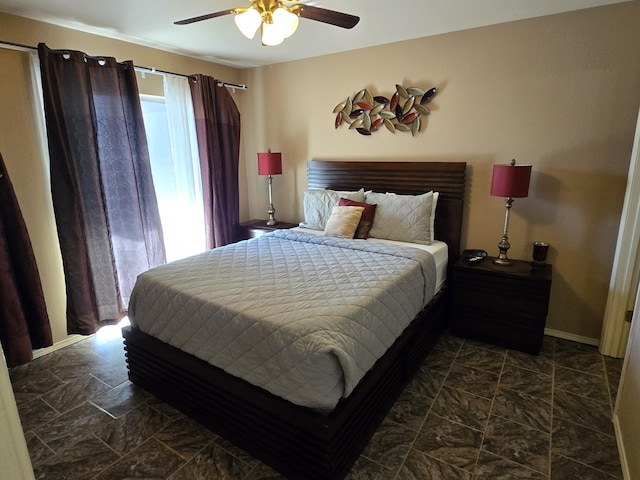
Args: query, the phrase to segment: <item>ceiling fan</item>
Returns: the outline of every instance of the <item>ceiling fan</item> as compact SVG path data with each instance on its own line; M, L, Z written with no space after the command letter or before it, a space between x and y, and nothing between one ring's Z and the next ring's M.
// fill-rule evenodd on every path
M230 14L234 14L235 23L243 34L249 39L253 39L257 30L261 28L262 45L273 46L280 44L284 39L289 37L296 31L300 17L337 26L346 29L351 29L359 22L360 18L356 16L319 7L298 3L298 0L252 0L250 7L238 7L173 22L177 25L185 25Z

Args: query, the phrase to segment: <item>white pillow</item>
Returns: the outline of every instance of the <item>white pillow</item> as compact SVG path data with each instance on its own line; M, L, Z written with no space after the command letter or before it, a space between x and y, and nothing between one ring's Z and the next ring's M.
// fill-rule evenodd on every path
M365 203L377 204L376 215L370 233L370 237L400 241L430 245L433 240L431 236L431 223L433 199L433 191L420 195L405 195L387 194L372 192L367 195Z
M364 207L354 206L335 206L329 219L324 230L324 235L344 238L353 239L361 218Z
M364 188L358 191L352 192L318 189L312 189L304 192L303 204L304 212L304 221L299 224L300 227L323 231L334 207L338 204L341 197L360 202L364 202Z
M433 195L430 219L430 238L432 243L435 239L435 219L438 199L439 197L439 192L432 191ZM365 191L365 198L370 193L373 191ZM386 192L386 194L391 195L398 195L391 192Z

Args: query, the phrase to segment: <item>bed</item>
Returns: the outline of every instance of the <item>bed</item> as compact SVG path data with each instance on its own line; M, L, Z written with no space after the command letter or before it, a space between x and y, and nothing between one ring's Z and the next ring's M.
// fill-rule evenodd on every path
M209 343L204 341L191 353L173 345L160 333L170 327L153 329L153 321L143 327L135 321L123 331L130 380L192 417L289 478L296 479L340 479L346 475L369 439L446 325L446 287L435 289L436 280L429 280L425 301L399 329L399 336L390 339L381 354L356 365L362 372L353 376L345 375L337 395L327 394L328 399L316 404L302 406L305 400L272 393L271 382L259 387L205 361L200 353ZM362 188L375 192L393 192L400 195L420 195L430 191L439 191L435 221L435 237L446 243L448 257L455 260L459 251L466 164L462 162L372 162L309 161L308 166L308 189L329 189L339 191L358 191ZM337 249L343 240L311 236L302 231L280 232L237 244L234 249L249 257L256 254L259 241L278 252L283 244L296 241L295 248L305 253L311 244L321 243L323 248ZM136 293L141 299L139 309L147 312L149 318L155 315L150 292ZM373 254L367 250L387 247L366 246L358 265L366 265ZM406 291L421 273L413 272L406 285L397 288ZM175 314L163 307L156 316L179 316L178 309ZM295 315L296 322L304 323L299 308L285 314ZM259 378L275 368L267 364L263 370L257 370ZM413 265L423 261L412 258L406 261ZM224 309L210 314L225 317ZM280 345L269 345L273 351L280 351ZM302 377L301 386L313 379ZM203 334L190 335L200 341ZM367 344L365 350L380 347ZM201 292L205 281L194 292ZM260 350L250 345L249 352Z

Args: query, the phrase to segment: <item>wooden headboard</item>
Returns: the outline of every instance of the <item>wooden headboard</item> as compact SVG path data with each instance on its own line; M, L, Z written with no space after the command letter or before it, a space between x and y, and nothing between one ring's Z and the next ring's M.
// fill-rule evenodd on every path
M341 190L357 190L361 188L378 192L390 192L415 195L433 191L440 192L436 213L434 230L436 239L446 242L449 247L450 266L459 255L466 169L466 162L367 162L310 160L308 164L308 187Z

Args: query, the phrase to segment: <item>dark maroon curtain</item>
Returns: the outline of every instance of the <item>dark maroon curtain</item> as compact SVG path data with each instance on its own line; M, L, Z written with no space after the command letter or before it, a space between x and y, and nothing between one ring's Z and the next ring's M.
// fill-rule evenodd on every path
M235 241L235 229L239 221L239 194L238 179L240 136L240 114L230 93L220 82L211 77L199 74L190 77L190 82L195 118L201 168L207 241L207 248L222 246Z
M125 314L130 294L138 274L166 261L160 220L151 173L148 151L133 62L119 63L111 57L90 57L79 51L55 51L40 43L38 48L42 74L45 114L49 147L52 196L64 267L67 298L67 329L68 333L91 334L103 325L117 322Z
M0 338L8 367L14 367L28 362L33 359L32 350L52 345L52 337L39 275L29 236L11 183L1 155L0 156Z

